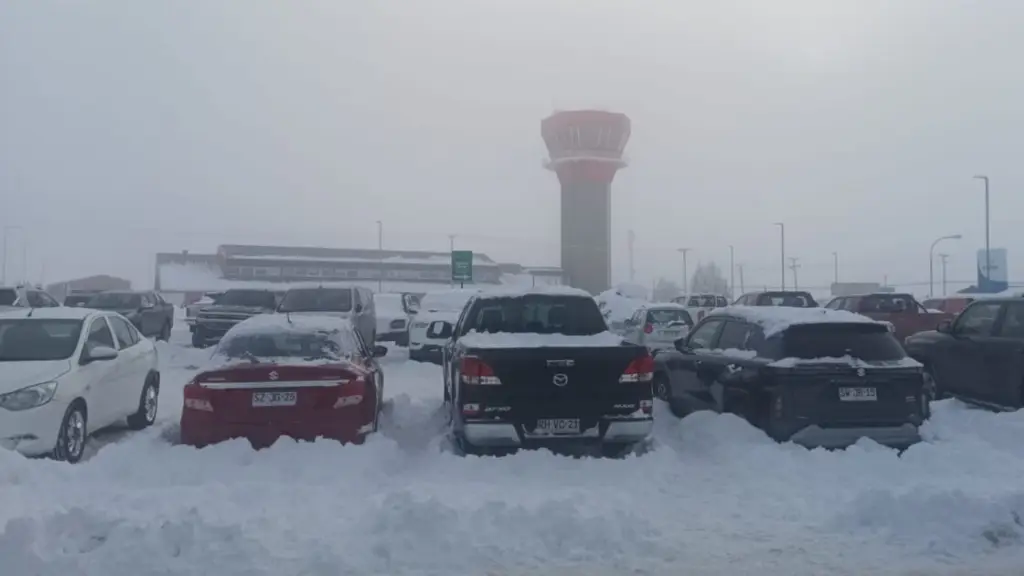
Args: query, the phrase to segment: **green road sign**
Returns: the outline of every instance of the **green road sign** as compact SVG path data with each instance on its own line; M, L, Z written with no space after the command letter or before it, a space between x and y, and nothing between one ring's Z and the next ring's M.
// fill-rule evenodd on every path
M473 251L460 250L451 252L451 259L452 281L461 283L468 282L472 282L473 278Z

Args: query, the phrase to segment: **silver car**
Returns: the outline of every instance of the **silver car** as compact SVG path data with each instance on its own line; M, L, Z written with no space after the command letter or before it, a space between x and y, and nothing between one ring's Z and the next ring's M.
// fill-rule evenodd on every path
M659 304L648 304L638 309L625 323L623 336L630 342L645 346L652 350L662 348L673 348L675 341L687 335L694 323L692 318L683 305L672 303L663 303Z

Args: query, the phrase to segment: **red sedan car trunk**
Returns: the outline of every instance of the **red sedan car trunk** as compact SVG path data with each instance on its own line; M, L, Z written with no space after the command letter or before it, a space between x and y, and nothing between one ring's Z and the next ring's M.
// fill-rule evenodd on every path
M270 445L282 435L309 441L320 436L346 442L361 442L366 433L372 429L376 414L375 385L367 380L370 376L360 367L346 363L310 366L267 364L246 364L202 373L185 387L181 427L182 442L189 445L201 446L243 436L257 447Z

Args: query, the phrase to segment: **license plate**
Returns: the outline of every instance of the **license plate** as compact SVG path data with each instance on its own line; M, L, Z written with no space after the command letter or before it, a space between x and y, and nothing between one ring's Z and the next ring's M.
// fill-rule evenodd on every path
M297 392L290 391L288 392L254 392L252 395L252 407L270 407L293 406L297 404Z
M664 337L673 338L678 337L682 332L678 330L664 330L659 333Z
M535 433L544 434L578 434L580 431L580 426L579 419L539 419L535 429Z
M873 387L839 387L839 399L842 401L877 401L877 390Z

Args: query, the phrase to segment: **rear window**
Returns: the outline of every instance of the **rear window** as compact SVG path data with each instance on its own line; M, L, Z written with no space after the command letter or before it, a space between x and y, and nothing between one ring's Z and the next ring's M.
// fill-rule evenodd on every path
M275 308L275 303L274 293L268 291L246 290L227 290L216 302L218 305L251 307L270 308Z
M420 310L429 312L440 311L461 311L472 295L472 293L466 292L438 292L425 294L419 301L418 306Z
M758 295L757 304L760 306L773 306L788 307L807 308L818 307L817 303L809 293L795 292L766 292Z
M869 295L861 297L857 306L857 311L864 313L898 313L906 311L916 311L917 304L913 297L909 295L893 294L886 294L884 295Z
M13 306L16 301L18 297L17 291L14 289L0 289L0 306Z
M904 350L885 325L870 323L830 324L822 324L793 325L784 331L782 338L782 357L806 359L851 357L866 361L888 361L901 359L906 356ZM778 341L778 337L772 337L769 341Z
M726 306L727 304L726 300L724 297L712 295L698 295L689 297L686 305L689 307L708 307L713 308Z
M103 293L93 296L88 303L88 307L92 308L113 310L122 309L129 309L134 310L140 308L142 303L140 295L135 293Z
M656 309L654 310L648 310L646 320L647 323L655 325L668 325L674 323L682 323L688 326L693 326L693 319L687 311L678 309Z
M357 349L353 336L341 330L331 331L309 331L274 329L268 329L261 331L246 330L236 334L227 334L218 345L214 355L229 359L258 359L289 358L311 360L338 360L351 355Z
M325 288L317 288L315 289L297 289L289 290L284 296L278 308L278 312L318 312L322 311L335 312L350 312L353 306L351 289Z
M571 296L528 295L523 297L489 298L478 300L470 312L463 329L463 333L470 331L497 333L525 333L583 335L592 335L607 331L607 326L595 301L591 298Z

